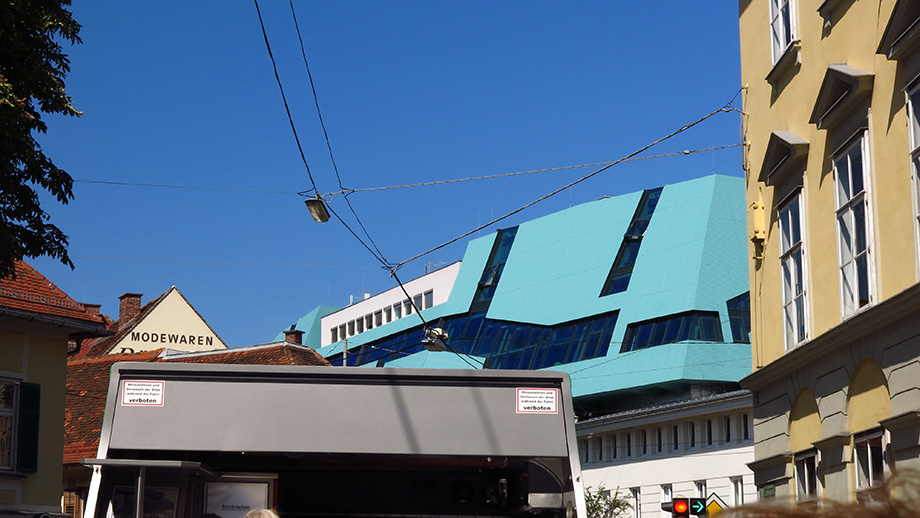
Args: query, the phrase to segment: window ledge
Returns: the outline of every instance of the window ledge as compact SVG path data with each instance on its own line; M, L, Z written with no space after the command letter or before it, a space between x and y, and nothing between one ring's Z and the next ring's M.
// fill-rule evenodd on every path
M774 88L778 82L795 68L801 64L800 54L801 44L801 40L793 40L787 47L783 53L773 66L771 70L765 78Z

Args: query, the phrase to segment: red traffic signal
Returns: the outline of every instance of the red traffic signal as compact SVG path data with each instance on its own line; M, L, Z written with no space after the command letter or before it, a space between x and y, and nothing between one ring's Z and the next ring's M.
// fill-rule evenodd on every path
M698 498L674 498L672 501L663 503L661 505L662 510L667 511L672 513L672 517L679 518L687 518L691 515L702 516L706 516L708 513L704 499Z

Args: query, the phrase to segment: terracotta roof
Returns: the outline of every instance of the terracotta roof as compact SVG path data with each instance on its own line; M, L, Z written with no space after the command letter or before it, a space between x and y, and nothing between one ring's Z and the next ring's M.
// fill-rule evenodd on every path
M109 382L109 376L112 364L119 361L154 362L162 350L156 350L133 354L120 354L82 360L72 360L68 362L65 401L65 426L64 464L78 464L82 458L95 458L97 451Z
M257 365L329 365L329 362L310 347L283 342L240 348L194 353L184 353L174 356L166 356L160 360L188 363L234 364Z
M51 315L91 323L103 324L102 318L94 315L87 311L82 304L76 302L45 277L25 262L19 260L15 267L16 278L0 279L0 308L6 308L45 315Z
M94 458L97 453L112 364L120 361L202 363L260 365L328 365L330 364L310 347L282 342L247 347L194 353L184 353L161 357L164 353L163 349L131 354L115 354L83 359L68 360L65 419L64 464L79 464L82 458Z

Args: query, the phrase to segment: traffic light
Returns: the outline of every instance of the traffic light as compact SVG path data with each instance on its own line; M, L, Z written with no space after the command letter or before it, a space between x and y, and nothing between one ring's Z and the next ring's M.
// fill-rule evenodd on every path
M701 498L674 498L672 501L663 503L661 505L662 510L671 512L673 518L689 518L690 515L703 516L708 515L706 504L706 500Z

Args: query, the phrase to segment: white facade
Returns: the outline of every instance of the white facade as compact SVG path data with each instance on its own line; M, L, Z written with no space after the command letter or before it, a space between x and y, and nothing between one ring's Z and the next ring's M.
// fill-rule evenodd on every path
M398 286L379 294L364 299L321 319L322 334L321 343L323 347L393 321L447 301L462 263L458 261L440 269L404 283L405 291Z
M750 393L740 392L706 397L682 403L619 413L582 422L576 425L585 487L597 490L602 487L612 493L616 491L633 506L625 515L640 518L670 518L670 513L662 511L660 504L674 497L704 498L715 492L729 507L755 501L756 495L752 472L746 465L754 459L752 402Z

